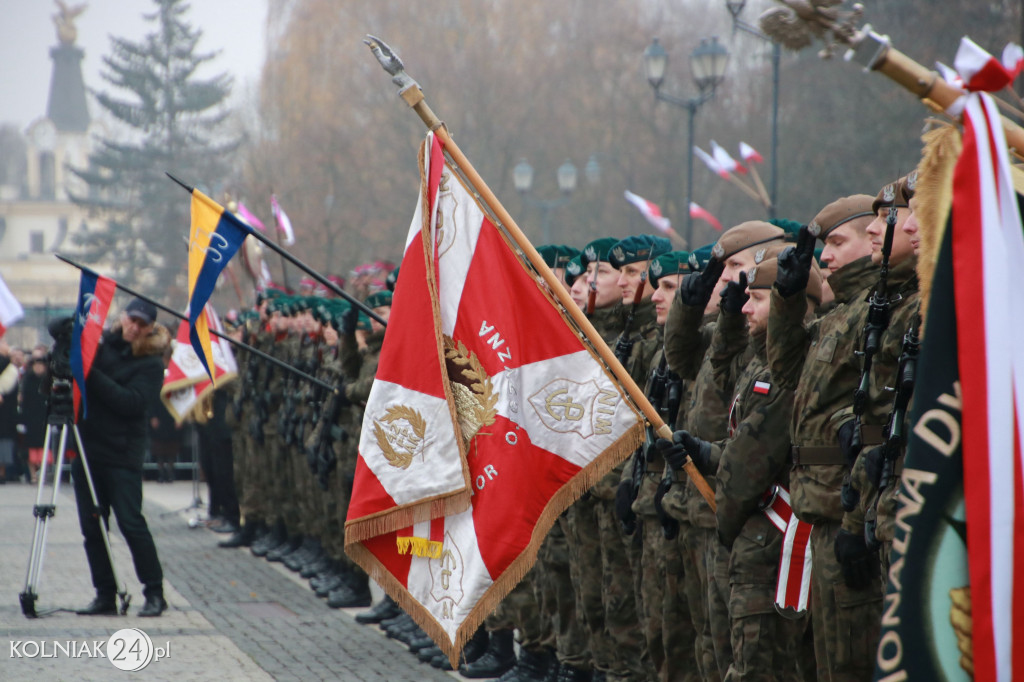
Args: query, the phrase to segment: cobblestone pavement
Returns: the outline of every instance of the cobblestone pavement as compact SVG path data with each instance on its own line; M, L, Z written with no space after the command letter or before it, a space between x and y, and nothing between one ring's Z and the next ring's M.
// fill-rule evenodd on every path
M0 647L0 680L46 682L57 680L111 680L122 676L179 682L207 680L447 680L463 678L419 663L402 645L386 638L378 628L356 624L352 616L361 610L332 610L308 588L307 582L281 565L253 557L246 549L220 549L215 543L224 537L203 528L190 529L188 521L203 512L186 509L194 498L191 481L168 484L144 483L145 512L156 542L165 573L165 593L170 610L152 620L135 616L143 600L127 548L116 528L111 533L116 569L133 598L127 617L82 617L71 612L92 600L93 592L79 532L72 489L65 483L60 486L56 515L50 520L42 574L36 589L38 619L23 616L18 596L24 589L35 521L32 513L37 487L21 483L0 485ZM82 648L105 653L107 640L121 628L139 628L149 636L156 650L170 653L135 673L118 671L104 655L82 656Z

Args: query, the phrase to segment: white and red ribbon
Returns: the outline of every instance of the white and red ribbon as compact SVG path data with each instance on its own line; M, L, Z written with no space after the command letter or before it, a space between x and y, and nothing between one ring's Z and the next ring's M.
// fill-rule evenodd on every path
M799 614L805 612L808 608L811 579L812 555L810 540L812 524L801 521L793 514L788 491L780 486L776 486L771 503L762 511L784 536L782 549L780 555L775 604L778 609Z
M1022 449L1024 437L1024 343L1020 342L1024 298L1016 294L1019 287L1016 272L1024 260L1024 237L1012 180L1005 136L996 103L984 90L1002 88L1012 81L1013 73L966 38L962 41L955 63L969 93L963 99L963 149L955 170L952 230L955 289L962 398L962 434L969 573L972 596L974 678L998 682L1024 678L1024 622L1024 497Z

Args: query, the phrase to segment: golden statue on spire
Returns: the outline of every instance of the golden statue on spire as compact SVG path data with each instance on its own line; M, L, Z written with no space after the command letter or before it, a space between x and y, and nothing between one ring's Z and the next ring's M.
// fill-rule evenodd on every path
M70 7L62 0L54 0L59 8L59 12L53 15L53 20L57 30L57 35L59 42L63 45L73 45L77 37L77 29L74 23L75 19L84 12L87 7L85 3Z

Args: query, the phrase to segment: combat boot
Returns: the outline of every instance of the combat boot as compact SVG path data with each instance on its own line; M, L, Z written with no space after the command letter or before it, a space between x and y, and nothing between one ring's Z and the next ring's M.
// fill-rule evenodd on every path
M297 534L289 538L279 546L268 551L265 557L268 561L275 562L282 562L286 556L298 550L304 540L302 535Z
M299 571L304 564L314 555L315 548L319 546L319 542L315 538L306 536L298 549L282 558L282 562L286 567L293 571Z
M321 598L327 598L330 593L346 584L347 580L347 573L338 569L336 572L327 575L319 581L314 589L316 595Z
M257 534L256 527L256 521L245 525L240 528L227 539L218 542L218 546L224 548L246 547L252 544Z
M268 552L286 542L287 537L284 525L282 521L278 520L270 531L265 534L260 540L254 542L250 548L252 555L259 557L264 557Z
M327 571L333 567L333 560L327 552L322 549L316 558L312 559L302 566L299 572L301 577L309 579L315 576Z
M566 664L560 664L559 667L556 682L591 682L593 673L589 671Z
M499 678L499 682L544 682L549 669L553 663L557 665L557 661L550 650L543 648L536 652L532 652L524 648L520 648L519 655L515 665Z
M429 664L436 656L443 656L443 653L439 647L435 644L434 646L422 649L417 653L417 657L420 662Z
M349 584L343 584L336 589L328 594L327 605L332 608L352 608L365 607L370 605L372 598L368 587L362 590Z
M356 615L354 620L361 624L376 624L386 619L394 617L402 613L401 609L395 601L389 596L385 595L386 596L369 610Z
M501 676L515 665L516 661L513 644L513 629L504 629L490 632L490 637L488 649L480 658L473 662L460 665L459 672L462 676L470 679L491 678Z

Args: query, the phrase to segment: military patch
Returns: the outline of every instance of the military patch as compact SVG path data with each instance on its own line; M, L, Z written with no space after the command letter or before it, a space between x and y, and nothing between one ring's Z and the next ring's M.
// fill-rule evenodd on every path
M654 277L661 277L663 270L663 268L660 260L654 260L650 265L649 269L651 273Z
M884 187L882 194L883 201L887 203L892 203L895 199L895 184L889 184Z
M749 270L747 274L747 279L749 285L756 281L757 272L759 267L755 266Z
M837 339L833 337L821 339L815 355L816 360L824 362L831 363L833 360L837 346Z
M575 277L582 273L582 266L579 262L574 260L570 260L565 268L567 272Z
M771 386L769 382L759 381L755 381L752 389L755 394L762 395L768 395L770 391Z
M691 253L688 259L689 265L691 269L695 271L699 270L699 261L695 253Z
M712 255L716 258L721 259L724 255L724 248L720 242L716 242L716 243L712 249Z
M597 256L596 249L592 246L588 246L585 250L585 255L588 261L597 261Z
M619 246L615 246L612 252L612 255L616 261L621 262L625 260L625 255L624 250Z
M816 238L820 236L822 229L820 225L814 219L808 225L808 232Z
M906 178L905 183L907 190L914 191L916 188L916 184L918 177L918 171L914 169Z
M765 258L767 252L767 248L761 248L756 252L754 256L754 260L755 264L759 264L763 262Z

